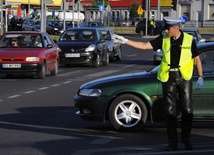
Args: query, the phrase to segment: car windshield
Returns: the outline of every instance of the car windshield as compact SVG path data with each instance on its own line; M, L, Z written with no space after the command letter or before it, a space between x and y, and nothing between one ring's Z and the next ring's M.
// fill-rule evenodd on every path
M41 36L38 34L32 34L20 33L16 33L18 34L12 33L14 34L6 34L1 38L0 43L0 48L39 48L43 47Z
M95 32L91 30L68 30L70 31L65 31L60 38L59 41L71 42L86 41L94 41L95 39Z

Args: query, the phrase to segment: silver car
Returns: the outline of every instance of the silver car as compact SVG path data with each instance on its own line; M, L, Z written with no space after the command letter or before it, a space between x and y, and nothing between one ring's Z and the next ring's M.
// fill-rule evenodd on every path
M182 31L187 33L193 36L193 37L196 41L196 44L204 43L206 40L207 39L203 39L201 35L197 29L195 28L180 28L181 30ZM156 51L155 51L153 55L153 61L154 65L156 65L160 64L163 54L161 49L160 49Z

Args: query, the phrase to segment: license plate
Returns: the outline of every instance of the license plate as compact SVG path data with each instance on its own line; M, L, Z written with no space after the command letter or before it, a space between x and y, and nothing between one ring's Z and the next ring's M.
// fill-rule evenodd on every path
M2 68L21 68L21 64L2 64Z
M73 57L80 57L80 53L66 53L65 56L66 58Z

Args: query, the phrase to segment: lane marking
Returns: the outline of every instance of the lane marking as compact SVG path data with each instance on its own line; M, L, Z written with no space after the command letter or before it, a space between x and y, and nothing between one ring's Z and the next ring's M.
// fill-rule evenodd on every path
M87 78L87 76L92 77L97 77L109 74L121 71L119 70L109 70L105 71L96 73L92 73L92 74L85 75Z
M20 96L22 95L15 95L7 97L8 98L15 98Z
M55 84L51 85L51 87L56 87L62 85L60 84Z
M28 91L24 92L24 94L28 94L36 92L32 90L33 91Z
M42 87L40 88L36 89L38 90L44 90L50 88L48 87Z
M61 74L56 75L58 76L67 77L73 74L75 74L82 71L83 70L77 70L79 71L68 72Z

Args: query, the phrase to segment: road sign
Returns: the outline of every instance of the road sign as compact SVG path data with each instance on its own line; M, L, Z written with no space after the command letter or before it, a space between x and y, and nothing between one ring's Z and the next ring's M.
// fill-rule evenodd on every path
M80 2L79 0L75 5L74 10L75 11L84 11L84 9L81 3Z
M102 5L99 6L99 11L104 11L104 6Z
M111 12L111 8L109 4L106 8L107 13L108 12Z
M143 14L143 10L144 11L141 6L141 4L138 8L137 12L139 15Z

